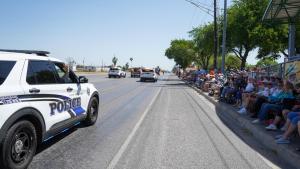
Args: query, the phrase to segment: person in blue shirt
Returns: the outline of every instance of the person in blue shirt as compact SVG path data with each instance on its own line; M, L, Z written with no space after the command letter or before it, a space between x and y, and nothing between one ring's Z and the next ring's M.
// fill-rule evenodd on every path
M283 91L281 92L276 96L270 96L268 99L269 102L262 105L259 112L258 113L258 119L253 120L252 123L259 123L264 121L267 117L269 111L275 111L275 112L279 111L281 112L283 108L283 105L279 103L284 99L287 98L291 99L294 98L293 91L294 87L293 84L287 81L285 81Z

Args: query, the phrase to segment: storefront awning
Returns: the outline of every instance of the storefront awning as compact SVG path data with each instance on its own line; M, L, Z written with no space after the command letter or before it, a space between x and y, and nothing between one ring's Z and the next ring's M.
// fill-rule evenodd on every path
M300 21L300 0L270 0L269 4L265 13L263 17L263 21L268 22L290 23L294 23L298 21Z

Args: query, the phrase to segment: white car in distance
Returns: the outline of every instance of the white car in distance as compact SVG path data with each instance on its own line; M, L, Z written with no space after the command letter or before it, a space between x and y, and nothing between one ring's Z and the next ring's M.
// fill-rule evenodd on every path
M150 81L157 82L157 75L153 69L142 68L141 72L140 79L141 82Z
M126 72L122 71L120 68L116 67L112 68L110 68L108 74L108 78L113 78L111 77L119 78L123 77L124 79L126 76Z

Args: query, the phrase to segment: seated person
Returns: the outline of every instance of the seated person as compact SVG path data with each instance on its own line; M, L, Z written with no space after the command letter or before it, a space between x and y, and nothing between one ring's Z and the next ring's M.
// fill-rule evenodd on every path
M286 103L282 112L280 112L276 113L275 119L274 119L273 123L266 127L267 130L277 130L277 126L279 125L282 120L287 120L287 114L292 111L295 112L300 112L300 94L299 96L300 90L300 86L297 86L297 90L294 93L294 95L297 95L297 100L293 102L293 107L290 109L288 104L292 104L290 103ZM283 131L285 131L287 129L285 124L281 129Z
M269 83L268 85L264 83L260 83L259 90L257 93L251 96L248 102L247 109L248 110L249 110L251 117L257 117L257 113L260 109L262 104L266 102L267 102L268 98L272 93L270 93L271 89L271 85Z
M250 78L249 77L247 85L245 89L244 91L243 89L242 98L242 106L240 110L238 112L241 114L246 113L247 110L246 109L249 99L249 96L250 98L252 91L253 93L255 89L254 85L253 81L254 83L254 79Z
M271 124L266 127L266 130L275 130L279 129L277 127L282 120L287 120L287 116L289 112L293 111L294 112L300 112L300 103L295 104L291 110L287 109L283 109L282 112L277 112L274 120ZM286 126L285 124L281 129L281 131L285 131L287 127Z
M232 89L233 87L233 79L229 79L224 85L224 86L221 93L221 98L225 98L225 97L229 91L231 87Z
M279 111L281 112L283 108L283 105L279 103L284 99L287 98L294 98L293 91L293 84L287 81L284 84L284 90L276 97L269 97L269 103L264 103L261 107L260 111L258 112L258 116L259 118L252 121L252 123L257 123L262 122L267 118L268 114L268 112L272 110L273 111L277 112Z
M64 67L63 66L64 74L61 78L65 83L69 83L73 81L70 79L70 73L68 65L65 64L63 65Z
M300 120L298 123L298 131L300 137ZM300 151L300 147L298 147L297 149L296 147L296 151Z
M289 137L297 128L297 126L300 121L300 112L290 112L289 114L288 112L287 118L288 116L287 121L285 125L287 126L287 129L283 135L280 135L276 136L276 143L279 144L289 144L290 142Z
M239 88L237 87L237 83L235 81L237 79L234 79L234 80L233 79L229 85L229 89L228 87L226 94L225 92L225 101L231 104L235 103L236 102L236 98Z

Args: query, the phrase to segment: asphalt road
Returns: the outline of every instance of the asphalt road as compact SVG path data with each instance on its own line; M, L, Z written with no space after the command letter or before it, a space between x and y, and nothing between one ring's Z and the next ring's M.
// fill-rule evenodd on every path
M214 106L207 101L190 88L186 86L173 75L161 77L157 83L142 83L133 78L119 79L109 79L103 76L95 75L88 75L89 81L95 85L101 93L100 118L94 126L88 127L78 127L45 143L34 158L29 168L32 169L72 169L103 169L107 168L130 169L150 169L167 168L174 169L209 168L213 169L222 168L226 168L230 169L235 168L245 169L250 168L277 168L274 164L261 155L253 148L246 144L229 129L224 125L217 115Z

